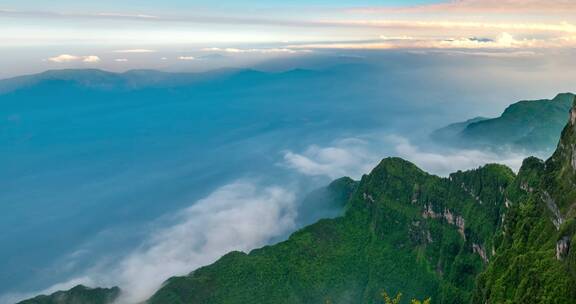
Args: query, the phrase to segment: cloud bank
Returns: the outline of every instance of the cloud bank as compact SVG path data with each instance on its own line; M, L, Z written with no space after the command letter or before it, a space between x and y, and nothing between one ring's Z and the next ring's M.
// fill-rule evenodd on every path
M405 138L397 135L386 135L382 136L371 136L367 139L352 138L336 141L332 145L323 147L314 145L299 153L288 151L284 153L284 165L305 175L314 176L325 176L333 179L344 176L348 176L358 179L362 174L367 173L383 158L389 156L397 156L414 163L425 171L442 176L446 176L451 173L460 170L473 169L488 163L499 163L507 165L516 171L520 168L522 162L526 155L513 152L498 154L492 152L477 150L444 150L430 148L426 149L415 145Z
M114 276L120 279L118 283L126 291L124 301L132 303L146 299L168 278L175 275L184 275L196 268L213 262L226 253L234 250L247 251L264 245L272 238L288 232L294 227L296 214L294 195L286 189L278 186L262 186L250 181L238 181L222 187L182 212L178 216L178 223L170 227L160 230L151 237L146 245L129 256L120 263L118 273Z
M172 224L156 230L141 247L112 265L104 261L82 275L38 292L17 295L13 294L0 298L1 303L19 300L40 294L49 294L59 290L66 290L80 284L91 286L120 286L123 292L119 303L139 303L150 297L166 279L176 275L185 275L197 268L211 263L230 251L241 251L246 252L269 243L271 239L288 233L294 230L297 212L294 193L283 187L262 185L255 180L239 180L217 189L211 194L166 220ZM67 262L74 263L74 253Z
M424 5L389 7L369 7L350 9L349 12L376 13L441 13L445 14L456 13L476 14L479 13L529 13L540 14L544 13L553 14L571 14L576 13L576 2L569 0L455 0L444 2Z

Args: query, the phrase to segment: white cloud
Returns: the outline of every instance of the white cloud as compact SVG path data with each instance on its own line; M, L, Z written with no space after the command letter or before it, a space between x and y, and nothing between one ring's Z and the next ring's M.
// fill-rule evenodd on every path
M326 176L333 179L345 176L356 178L369 171L373 166L377 164L377 157L367 149L368 143L360 139L348 138L336 142L333 146L325 147L320 147L316 145L311 146L300 154L289 151L285 152L284 157L284 164L290 168L294 169L305 175L314 176Z
M226 253L234 250L247 251L265 244L273 237L286 233L293 228L296 214L293 194L284 188L275 186L261 187L251 181L239 181L222 187L182 212L178 216L178 224L161 230L151 237L146 246L135 252L121 262L116 275L120 285L126 292L126 300L130 302L145 300L153 292L170 276L186 274L196 268L211 263Z
M188 61L196 60L197 59L193 56L179 56L178 58L179 60Z
M101 60L98 56L90 55L91 56L86 56L82 57L82 62L89 63L96 63L101 61Z
M476 168L485 164L492 163L499 163L504 164L516 171L520 168L523 160L527 155L513 152L503 153L495 153L486 151L466 149L458 149L439 151L432 150L426 151L414 145L405 138L398 136L389 136L385 139L394 146L395 155L413 162L420 167L429 172L445 176L458 170L466 170Z
M322 43L295 45L288 46L292 48L321 49L489 49L500 50L508 49L512 50L542 48L557 48L568 47L572 45L576 45L576 40L572 36L560 37L546 37L538 39L534 38L525 38L519 39L507 32L503 32L492 38L460 37L452 38L420 37L400 36L396 37L380 36L381 40L362 42L340 42L334 43L330 42Z
M253 180L239 180L222 187L173 216L164 220L175 224L161 228L151 235L143 245L113 265L103 262L86 271L86 274L37 292L25 294L15 294L7 295L0 300L13 302L39 294L49 294L58 290L66 290L78 284L84 284L88 286L119 286L123 291L120 303L138 303L150 297L161 285L164 281L173 276L187 274L197 268L211 263L230 251L241 251L246 252L269 243L271 239L287 234L295 228L296 204L294 193L283 187L275 186L263 186ZM69 262L74 263L76 253L69 256Z
M300 153L289 151L284 153L284 165L305 175L318 176L326 176L332 178L347 176L358 178L364 173L368 173L382 158L390 156L397 156L412 162L427 172L444 176L456 171L476 168L487 163L502 163L517 171L526 155L512 152L504 153L495 153L486 151L461 149L422 148L415 145L405 138L393 135L385 135L383 136L372 136L361 139L348 139L336 142L332 145L326 147L312 146Z
M97 63L101 61L101 59L97 56L93 55L83 56L79 56L67 54L63 54L57 56L48 58L47 60L51 62L58 63L82 62L87 63Z
M113 60L116 62L126 62L129 60L125 58L118 58Z

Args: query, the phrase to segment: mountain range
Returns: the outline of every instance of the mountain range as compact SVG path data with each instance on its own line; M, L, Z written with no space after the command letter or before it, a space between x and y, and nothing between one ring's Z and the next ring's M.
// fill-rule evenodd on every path
M434 140L460 147L464 147L500 149L518 149L536 152L552 152L559 139L559 135L565 123L565 113L571 108L574 94L570 93L557 94L553 99L522 101L513 104L506 108L502 115L496 118L477 117L466 121L452 124L433 132L431 136Z
M532 157L525 159L517 175L504 165L490 164L471 171L458 171L444 178L426 173L410 162L397 158L387 158L357 183L345 178L330 186L346 200L344 216L321 220L294 233L287 241L248 252L231 252L212 264L195 270L188 275L169 279L146 303L379 303L383 291L393 294L400 291L408 298L432 298L432 303L573 303L576 299L576 251L572 245L576 241L576 106L563 114L568 118L554 154L546 161ZM59 302L55 293L48 302L33 300L24 303L74 303L69 301Z

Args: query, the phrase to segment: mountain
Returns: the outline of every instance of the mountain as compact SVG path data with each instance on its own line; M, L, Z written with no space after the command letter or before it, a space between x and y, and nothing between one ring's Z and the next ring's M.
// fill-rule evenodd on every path
M371 303L379 298L383 289L392 292L402 291L409 298L423 298L431 295L436 303L462 303L469 302L476 277L484 268L491 255L492 237L500 227L505 205L505 199L502 190L514 181L514 173L502 165L489 165L473 171L453 173L448 179L427 174L411 163L398 158L386 158L370 174L363 177L348 204L346 214L342 217L318 222L295 233L285 242L255 250L249 253L231 252L212 265L198 269L188 276L172 278L150 299L149 303L323 303L328 301L332 303Z
M474 296L474 303L552 303L576 303L576 250L574 246L576 240L576 107L570 110L570 121L563 131L556 151L546 162L535 158L526 159L513 186L507 190L507 196L510 202L511 208L507 215L504 228L496 243L497 253L486 271L478 277L478 287Z
M110 288L89 288L82 285L79 285L67 291L58 291L48 296L44 295L38 296L34 298L17 303L19 304L108 304L114 302L120 294L120 290L118 287Z
M301 226L312 223L318 218L332 218L341 215L345 209L347 203L358 186L358 182L348 177L344 177L335 180L328 185L315 190L305 196L298 209L298 216L297 220ZM64 291L59 291L50 295L43 295L27 300L19 302L18 304L106 304L114 302L120 293L120 289L117 287L107 289L103 288L96 288L92 289L81 285L79 285L71 289Z
M555 145L558 141L560 133L565 123L565 114L571 107L574 94L568 93L563 93L550 100L520 101L509 106L500 117L489 119L477 118L464 122L453 124L435 131L431 134L432 138L440 142L466 147L480 147L497 148L508 147L516 149L524 149L530 151L553 151Z
M488 165L476 170L453 173L448 179L429 175L410 163L396 158L385 159L368 175L364 176L348 203L346 214L342 217L318 222L295 233L285 242L255 250L249 253L232 252L213 264L199 269L186 276L170 278L148 303L373 303L379 299L381 291L395 292L402 291L410 298L432 297L434 303L574 303L576 299L576 252L571 245L576 241L576 108L571 108L569 124L564 127L556 153L545 162L532 157L525 160L517 177L505 166Z

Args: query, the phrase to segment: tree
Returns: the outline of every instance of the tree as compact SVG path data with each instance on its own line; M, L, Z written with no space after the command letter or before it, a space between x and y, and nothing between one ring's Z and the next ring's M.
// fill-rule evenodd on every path
M401 296L402 298L402 293L398 293L394 298L392 298L386 293L388 292L383 292L382 295L384 299L385 304L400 304ZM411 304L430 304L431 302L431 298L425 299L427 300L422 301L414 299L411 300Z

